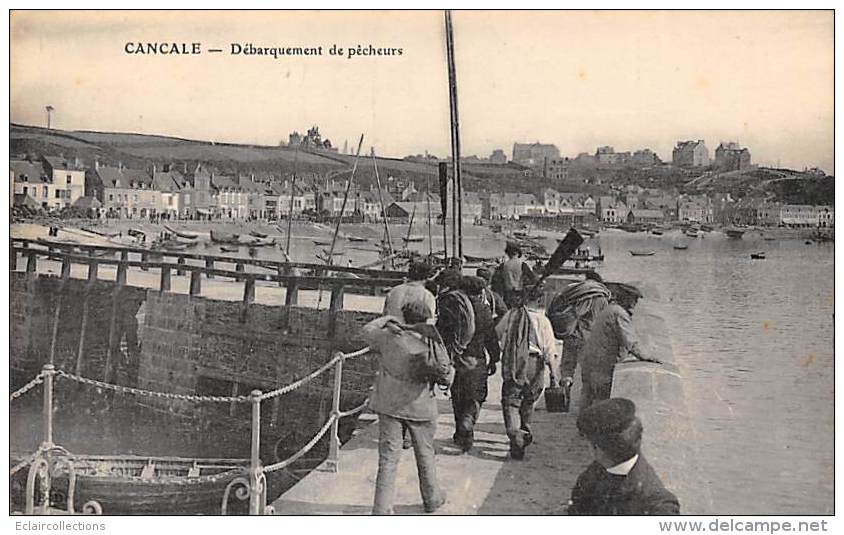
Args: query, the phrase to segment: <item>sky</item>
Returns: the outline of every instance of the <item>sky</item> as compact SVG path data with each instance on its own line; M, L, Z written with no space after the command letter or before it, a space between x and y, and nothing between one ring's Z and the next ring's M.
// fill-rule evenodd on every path
M274 145L315 124L338 147L355 144L361 133L380 155L399 157L426 151L444 158L450 154L448 93L443 13L435 11L325 12L107 12L15 11L10 18L10 119L19 124L46 125L45 105L53 105L52 123L55 128L152 133L207 140ZM677 140L703 139L712 153L720 141L736 141L750 149L755 163L796 168L817 166L834 174L834 23L832 11L532 11L454 12L453 16L462 154L487 156L498 147L511 156L513 142L555 143L567 157L611 144L618 152L649 147L667 161ZM125 53L126 42L200 42L201 55L142 55ZM322 57L230 55L232 42L260 47L323 47ZM332 45L344 47L402 48L402 55L346 57L327 54ZM208 48L223 48L222 54L207 53Z

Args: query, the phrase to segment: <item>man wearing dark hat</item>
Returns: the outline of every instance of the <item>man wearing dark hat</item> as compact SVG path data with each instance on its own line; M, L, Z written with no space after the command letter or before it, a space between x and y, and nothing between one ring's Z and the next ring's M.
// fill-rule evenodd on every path
M455 432L452 440L466 453L471 449L474 439L474 427L482 405L486 400L488 392L487 378L489 369L495 371L495 363L499 361L500 353L498 341L494 328L493 318L489 306L483 301L483 292L486 286L485 281L479 277L467 276L462 278L461 288L469 298L474 312L475 324L474 335L465 350L460 354L454 355L455 378L451 386L451 398L455 421Z
M476 272L477 276L485 281L485 287L483 291L483 300L490 308L492 313L493 319L496 324L501 319L508 309L507 305L505 304L502 295L492 289L491 285L493 276L493 272L489 269L485 267L479 267Z
M642 294L636 287L628 284L613 284L611 290L613 299L595 318L591 332L582 349L581 356L582 393L580 407L581 412L597 401L610 398L614 368L617 362L633 360L660 362L644 355L638 343L638 337L632 322L633 310Z
M508 307L514 307L521 306L523 290L536 282L536 276L528 265L523 261L520 245L509 241L505 247L505 253L507 260L499 266L494 277L494 283L493 288L501 292Z
M631 400L623 398L614 398L598 402L582 412L577 421L578 430L592 443L595 460L578 478L572 492L568 510L568 515L675 515L680 513L680 505L675 495L666 489L658 476L640 452L643 425L635 413L635 405Z

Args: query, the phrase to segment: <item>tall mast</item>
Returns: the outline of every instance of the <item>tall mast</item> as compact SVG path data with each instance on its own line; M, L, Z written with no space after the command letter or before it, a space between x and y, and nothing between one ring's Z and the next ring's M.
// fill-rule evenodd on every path
M288 215L288 224L286 240L286 246L285 248L288 262L290 262L291 233L292 227L293 207L295 186L297 175L297 171L299 151L299 146L297 145L294 158L294 165L291 186L290 201Z
M374 147L371 147L371 155L373 162L375 177L379 195L379 199L382 215L384 221L385 235L385 239L387 240L389 255L391 258L393 255L393 250L392 245L386 213L386 209L384 203L379 173L377 167L377 160L376 160ZM394 266L395 262L391 259L391 265ZM386 269L386 261L383 268Z
M332 265L333 261L333 254L338 236L340 227L347 203L350 190L357 170L362 144L365 136L361 134L350 178L347 182L340 214L337 222L326 262L327 265Z
M430 184L429 177L426 176L426 191L427 213L428 236L429 240L429 256L432 260L433 254L432 236L431 229L431 209L430 188Z
M450 10L445 10L446 41L448 64L450 108L452 159L454 181L452 197L455 201L452 208L457 235L454 251L456 257L462 260L463 255L462 244L462 189L460 165L460 149L458 108L455 61L454 56L454 45L452 19Z

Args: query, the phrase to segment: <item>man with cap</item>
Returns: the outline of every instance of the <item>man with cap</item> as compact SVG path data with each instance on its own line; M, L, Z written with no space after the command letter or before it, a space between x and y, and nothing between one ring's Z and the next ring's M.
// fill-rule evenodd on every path
M500 350L493 319L489 306L484 302L483 293L487 283L479 277L465 275L462 279L462 289L469 298L474 312L475 324L474 335L465 350L460 354L454 355L455 378L451 386L451 400L454 413L455 425L454 441L464 453L471 449L474 439L474 427L482 405L486 400L488 392L487 373L495 373L497 363L500 357Z
M408 273L408 281L393 288L386 296L384 305L383 314L401 318L404 305L415 302L421 302L430 310L431 317L435 317L436 307L436 298L425 286L426 280L431 276L432 270L429 265L421 262L415 262L410 265Z
M580 414L577 421L578 430L592 443L595 459L578 478L572 491L568 509L568 515L676 515L680 513L680 505L675 495L666 489L658 476L640 452L643 427L635 412L635 405L631 400L623 398L612 398L594 404Z
M539 311L543 296L542 291L534 287L524 296L525 302L508 311L496 327L501 347L502 390L501 401L505 427L510 443L510 458L516 460L524 459L525 449L534 441L530 426L535 404L545 387L547 367L550 371L552 385L557 382L559 352L551 323L546 316Z
M636 360L647 361L659 363L659 361L644 355L638 342L638 337L632 322L632 313L642 293L635 287L628 284L615 284L611 288L612 300L598 315L593 322L591 332L582 349L581 356L582 393L580 407L581 412L597 401L610 399L614 369L617 362Z
M528 265L522 258L522 253L519 245L509 241L505 247L505 254L508 258L497 268L493 282L493 288L501 292L508 307L514 307L521 306L521 301L523 290L536 282L536 276Z
M507 305L505 304L502 296L491 288L491 284L493 276L493 272L489 269L485 267L479 267L476 272L477 277L485 281L485 285L482 296L484 301L490 308L492 313L493 319L496 324L504 315L508 309Z

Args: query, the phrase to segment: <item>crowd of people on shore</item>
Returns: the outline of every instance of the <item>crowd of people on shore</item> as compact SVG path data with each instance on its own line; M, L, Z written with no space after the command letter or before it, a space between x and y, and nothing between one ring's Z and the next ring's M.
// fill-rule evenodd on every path
M591 443L596 460L578 477L567 508L568 514L679 514L679 504L640 453L642 426L631 400L610 397L615 363L630 360L658 361L642 352L630 317L642 293L630 284L605 284L597 274L590 274L585 281L572 283L545 305L545 295L517 245L508 243L505 252L507 259L494 270L481 268L471 277L451 267L437 273L426 263L414 263L409 269L409 281L394 288L386 297L383 316L364 326L363 336L380 355L378 372L370 399L370 409L379 415L379 455L373 514L392 514L397 468L403 449L414 449L424 510L432 513L447 503L446 493L437 483L434 441L437 419L436 388L448 388L455 422L454 443L464 454L473 448L475 425L488 394L488 378L500 371L502 379L501 402L503 420L509 442L509 461L522 461L534 440L531 425L534 408L547 385L569 392L576 369L580 365L583 386L576 428Z

